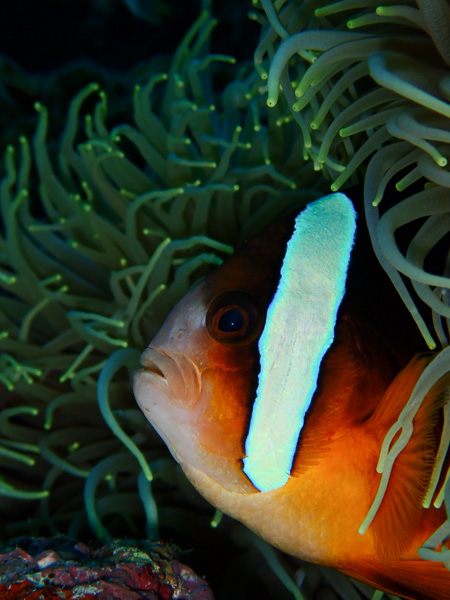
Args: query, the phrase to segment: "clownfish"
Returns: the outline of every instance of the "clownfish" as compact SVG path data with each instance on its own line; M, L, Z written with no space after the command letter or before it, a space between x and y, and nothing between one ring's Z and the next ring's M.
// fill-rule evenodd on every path
M439 382L429 391L416 415L412 437L395 462L380 506L364 534L358 532L373 502L380 482L377 465L383 440L407 402L420 375L432 359L429 354L417 354L401 365L376 326L349 310L344 300L356 228L356 213L350 199L339 193L309 203L295 219L280 220L257 236L200 283L178 303L141 357L142 368L134 375L134 393L138 404L197 490L213 505L246 525L267 542L298 558L332 567L375 587L410 599L439 600L450 599L450 573L442 563L423 561L416 551L446 519L445 508L422 508L435 460L447 380Z

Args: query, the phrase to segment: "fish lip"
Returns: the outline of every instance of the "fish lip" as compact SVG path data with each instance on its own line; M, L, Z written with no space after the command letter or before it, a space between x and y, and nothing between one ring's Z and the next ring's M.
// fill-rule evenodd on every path
M191 406L196 403L200 395L201 385L201 378L200 373L195 363L188 357L185 354L160 347L149 346L142 354L140 360L142 368L141 371L149 373L157 380L159 379L159 386L166 384L168 395L171 400L178 404L179 402L185 406Z
M152 370L152 363L148 363L148 368L142 368L134 372L133 388L136 402L146 418L164 442L176 461L180 463L180 458L174 446L171 441L171 436L168 430L165 420L161 420L161 416L165 412L160 410L162 401L162 406L166 406L171 414L172 421L174 409L178 413L182 412L178 406L172 406L172 410L170 410L171 396L167 381L163 375ZM150 394L142 394L143 390L149 386L152 390Z

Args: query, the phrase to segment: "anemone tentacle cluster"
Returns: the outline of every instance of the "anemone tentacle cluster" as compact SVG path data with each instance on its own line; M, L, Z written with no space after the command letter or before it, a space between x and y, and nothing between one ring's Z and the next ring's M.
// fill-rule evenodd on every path
M108 126L107 96L93 82L72 100L58 153L51 153L47 139L49 110L37 103L38 123L32 144L21 136L19 156L11 145L5 155L6 176L0 186L0 375L2 411L0 418L0 455L2 459L0 503L9 513L7 536L22 532L13 523L28 514L27 531L67 531L76 537L88 523L98 537L110 538L107 522L123 513L128 520L146 521L148 536L156 536L157 516L150 482L155 475L171 480L174 470L164 462L165 452L155 449L160 445L149 433L132 397L130 379L139 362L139 354L157 330L170 309L194 282L233 251L233 246L263 226L293 200L304 204L319 194L308 184L304 193L296 190L298 180L311 181L312 170L296 161L301 142L290 124L275 125L276 115L269 116L251 65L237 64L231 57L209 54L208 39L216 22L204 11L182 41L166 73L151 72L135 87L132 105L134 122ZM213 78L222 77L222 89L213 86Z
M438 263L437 271L430 271L426 263L431 252L449 232L448 222L450 137L448 124L450 116L450 9L446 0L410 1L399 5L390 1L383 5L369 0L358 2L347 0L331 3L261 0L268 21L255 54L255 61L267 85L269 107L277 104L281 90L289 105L288 117L298 124L304 140L305 155L313 161L315 168L331 180L331 189L335 191L352 182L364 180L366 217L375 252L410 310L430 347L435 348L436 344L399 273L409 279L416 295L431 308L436 336L442 346L448 345L448 290L450 286L448 258ZM406 253L401 252L396 241L396 230L424 218L409 235ZM389 208L380 215L378 207L382 200Z

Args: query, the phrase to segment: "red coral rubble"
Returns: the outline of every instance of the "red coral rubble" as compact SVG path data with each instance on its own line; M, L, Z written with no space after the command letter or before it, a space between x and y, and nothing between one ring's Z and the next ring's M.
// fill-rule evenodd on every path
M0 557L0 600L88 600L92 599L113 600L214 600L210 587L188 567L176 560L174 547L163 543L140 542L119 540L97 549L89 549L86 545L74 542L64 537L49 539L20 538L15 547L9 546Z

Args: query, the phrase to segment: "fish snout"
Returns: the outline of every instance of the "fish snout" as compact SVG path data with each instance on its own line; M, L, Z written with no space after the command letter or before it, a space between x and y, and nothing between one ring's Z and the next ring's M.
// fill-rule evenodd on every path
M138 374L144 375L148 383L153 387L157 387L160 391L164 391L167 399L186 408L194 405L199 398L201 387L201 376L199 370L194 362L184 354L174 351L169 351L163 348L149 346L141 356L141 364L143 368Z

